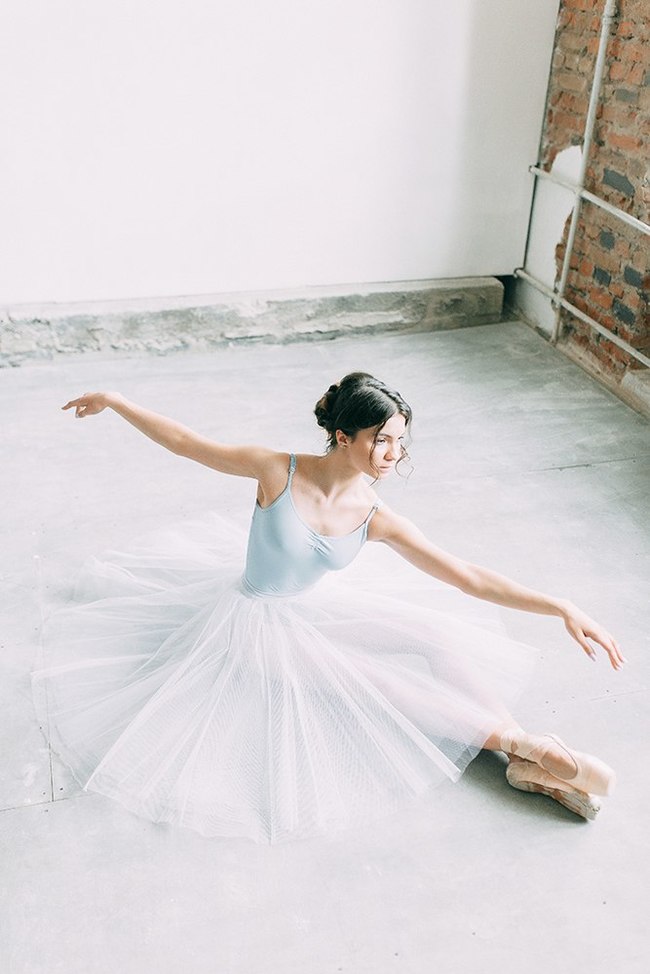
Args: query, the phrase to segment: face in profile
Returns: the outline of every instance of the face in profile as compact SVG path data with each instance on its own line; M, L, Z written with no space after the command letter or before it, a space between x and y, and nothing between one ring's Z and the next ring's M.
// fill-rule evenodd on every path
M406 419L399 413L394 413L378 431L376 427L359 430L353 438L347 440L348 457L359 471L368 475L375 479L382 479L389 476L403 452L403 445L406 433Z

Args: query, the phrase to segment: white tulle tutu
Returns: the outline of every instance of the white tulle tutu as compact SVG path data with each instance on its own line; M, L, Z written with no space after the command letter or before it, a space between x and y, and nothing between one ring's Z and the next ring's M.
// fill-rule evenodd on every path
M259 842L278 842L359 825L404 804L443 779L457 779L517 699L533 668L537 653L494 628L466 621L468 603L473 601L480 614L489 606L458 595L461 616L436 609L458 593L413 570L393 554L389 571L372 569L375 544L367 544L357 562L342 572L330 574L312 590L295 597L251 597L241 584L247 534L215 514L206 519L157 533L125 552L111 552L86 564L73 601L53 613L45 623L41 655L33 676L34 700L41 725L83 789L106 795L147 819L192 828L207 836L247 837Z

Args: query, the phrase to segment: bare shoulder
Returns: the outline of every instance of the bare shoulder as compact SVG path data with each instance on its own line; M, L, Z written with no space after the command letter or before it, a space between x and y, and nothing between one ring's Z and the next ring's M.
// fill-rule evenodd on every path
M422 537L422 533L410 519L396 512L386 504L381 503L370 523L368 534L368 541L381 541L389 544L395 543L416 537Z
M258 446L249 448L254 458L255 464L259 472L262 476L267 475L273 476L277 471L283 471L285 475L285 480L289 469L291 455L286 452L278 451L265 447Z
M256 475L258 482L258 500L262 506L267 506L279 496L285 488L288 480L291 453L280 452L260 447L256 462L257 471Z

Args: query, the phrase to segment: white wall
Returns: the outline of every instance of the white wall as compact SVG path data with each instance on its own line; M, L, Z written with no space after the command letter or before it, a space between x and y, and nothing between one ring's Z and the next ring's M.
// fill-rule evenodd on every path
M558 0L256 0L4 0L1 29L0 85L5 95L0 123L6 142L0 153L0 304L101 300L348 283L511 273L522 262L532 185L527 166L536 160Z

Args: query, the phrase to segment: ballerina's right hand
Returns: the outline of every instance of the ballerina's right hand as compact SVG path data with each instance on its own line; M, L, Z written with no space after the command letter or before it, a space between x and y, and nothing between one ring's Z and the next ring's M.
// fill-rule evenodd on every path
M71 408L75 408L75 418L81 418L91 415L98 414L107 407L108 403L106 393L99 392L97 393L87 393L76 399L71 400L62 407L63 411Z

